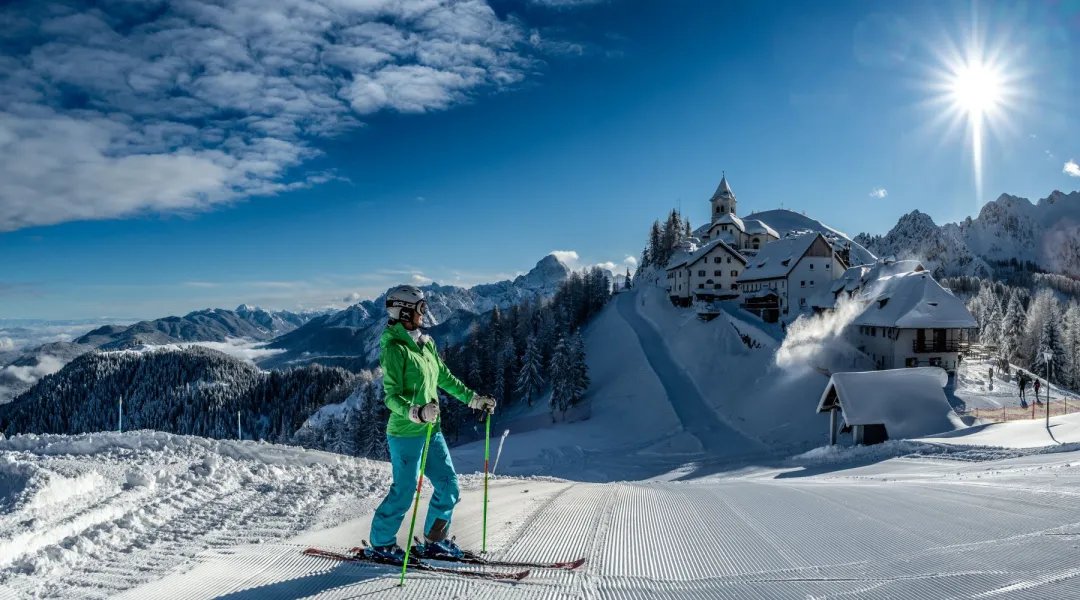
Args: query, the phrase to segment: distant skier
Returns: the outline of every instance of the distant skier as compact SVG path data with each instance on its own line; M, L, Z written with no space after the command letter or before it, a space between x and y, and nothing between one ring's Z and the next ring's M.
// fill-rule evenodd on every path
M437 390L442 389L473 409L494 412L496 401L472 391L451 374L438 355L434 341L420 330L426 307L423 292L418 288L406 285L391 290L386 299L389 321L380 341L385 401L391 412L387 428L387 438L391 457L393 481L389 492L374 514L370 535L371 547L364 550L370 557L402 563L405 551L396 544L398 530L412 503L417 487L422 453L428 424L433 423L434 427L428 451L426 474L434 487L424 527L425 542L419 548L421 557L433 558L462 555L462 551L449 537L453 509L459 500L460 492L454 467L440 426Z
M783 321L781 321L781 329L783 334L786 335L786 323Z
M1026 395L1026 388L1028 383L1028 379L1025 373L1021 371L1018 376L1017 383L1019 390L1020 403L1023 408L1027 408Z
M993 391L993 367L989 367L989 375L988 380L989 390Z
M1039 379L1035 378L1033 386L1035 394L1035 403L1040 406L1042 403L1039 396L1040 389L1041 387L1041 383Z

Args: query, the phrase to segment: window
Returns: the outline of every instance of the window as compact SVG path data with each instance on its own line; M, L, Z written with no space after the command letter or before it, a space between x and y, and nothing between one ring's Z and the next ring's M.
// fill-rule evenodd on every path
M800 300L799 304L801 309L807 308L806 307L806 299L804 298L800 298Z
M914 357L909 357L905 359L905 366L909 368L918 367L918 359Z
M720 290L721 288L722 290L722 285L720 284L714 284L714 289Z
M809 264L809 269L812 270L814 270L814 264L812 263Z
M698 285L698 289L704 289L704 284L700 283Z
M737 277L738 275L738 271L736 270L732 270L731 272L731 276L733 277Z
M942 358L940 357L931 357L929 361L930 366L942 367Z
M810 280L810 285L812 288L815 284L815 282L814 280Z
M715 270L714 272L714 276L718 277L722 276L722 271L720 270Z
M783 280L781 280L780 284L782 290L785 286L785 281Z
M727 263L730 264L731 262L731 257L727 257Z
M721 263L721 257L717 256L713 258L713 262L716 263Z
M788 266L790 263L790 258L782 261L781 262L782 266Z
M738 289L738 285L736 284L731 284L731 288L732 290L736 290Z
M806 287L806 283L805 280L802 280L800 283L800 287Z
M704 270L699 270L698 273L698 275L702 277L706 276L706 271Z
M825 267L827 270L830 269L831 265L830 263L826 263L825 266Z
M871 327L871 335L872 337L876 337L876 333L877 329L876 327Z

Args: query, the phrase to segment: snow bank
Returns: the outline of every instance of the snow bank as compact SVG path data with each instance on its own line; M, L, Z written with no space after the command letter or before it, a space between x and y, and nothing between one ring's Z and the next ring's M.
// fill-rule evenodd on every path
M31 597L84 597L88 584L96 596L108 596L156 578L206 549L272 541L358 516L371 509L384 492L389 479L388 464L264 443L214 440L149 431L74 435L26 435L0 440L0 588ZM87 584L87 574L98 574Z

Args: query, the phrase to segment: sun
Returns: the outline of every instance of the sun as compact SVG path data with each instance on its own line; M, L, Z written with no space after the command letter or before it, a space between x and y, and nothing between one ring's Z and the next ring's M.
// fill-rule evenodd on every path
M952 100L958 108L969 115L983 115L1001 108L1005 95L1005 85L1003 77L994 66L976 60L958 65L948 84Z
M1016 113L1021 95L1023 72L1018 68L1014 57L1004 52L1005 40L998 46L989 46L984 35L973 32L963 45L944 44L938 57L940 62L933 75L931 84L936 92L932 101L936 109L936 119L947 123L949 131L964 129L970 142L977 207L981 206L983 189L983 162L984 144L989 133L1000 138L1012 124L1010 120Z

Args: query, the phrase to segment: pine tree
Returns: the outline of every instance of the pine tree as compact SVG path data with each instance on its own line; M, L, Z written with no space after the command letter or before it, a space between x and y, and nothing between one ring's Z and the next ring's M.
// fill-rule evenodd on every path
M998 345L1000 342L1003 323L1003 316L1000 308L996 300L984 320L980 341L984 344L991 345Z
M1080 305L1074 300L1069 303L1064 318L1064 348L1066 355L1066 362L1069 375L1069 385L1074 389L1080 388Z
M566 337L560 337L554 349L549 368L548 376L551 386L551 410L564 410L570 403L571 395L569 382L571 375L570 360L568 344Z
M631 275L629 267L627 267L623 287L624 290L628 290L632 289L632 283Z
M1049 354L1049 371L1050 381L1057 383L1067 381L1070 375L1061 332L1059 320L1050 319L1045 321L1040 335L1036 358L1033 368L1037 373L1044 374L1047 367L1047 354Z
M575 332L571 337L568 350L570 355L568 381L569 400L571 405L576 404L583 398L591 383L588 374L584 342L579 332Z
M1018 355L1026 321L1026 314L1016 293L1010 295L1001 326L1000 339L1001 356L1007 360L1015 360Z
M660 222L659 220L655 220L651 228L649 238L647 249L648 263L661 268L665 267L667 264L666 254L664 248L664 238Z
M542 365L543 359L540 344L534 334L528 340L525 353L516 383L516 392L527 401L528 406L532 406L533 397L543 388Z
M692 230L689 218L685 218L685 230L684 236L687 240L692 237Z

